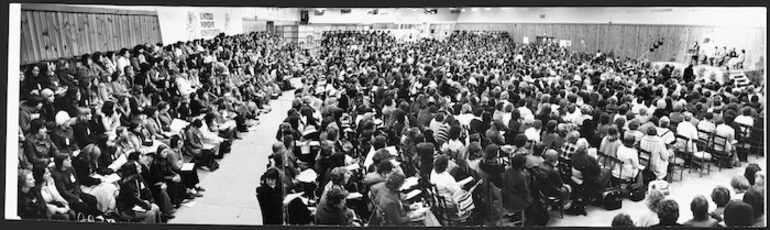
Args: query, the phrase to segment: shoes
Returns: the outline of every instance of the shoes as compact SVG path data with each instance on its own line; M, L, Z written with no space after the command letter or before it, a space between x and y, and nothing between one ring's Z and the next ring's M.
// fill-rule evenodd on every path
M204 187L196 186L195 189L199 192L204 192L207 190L203 188Z
M192 190L191 189L188 193L188 195L192 196L193 197L204 197L202 196L204 195L199 192Z

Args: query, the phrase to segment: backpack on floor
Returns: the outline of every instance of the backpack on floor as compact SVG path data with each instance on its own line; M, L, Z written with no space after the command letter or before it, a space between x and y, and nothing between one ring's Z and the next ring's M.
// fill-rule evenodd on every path
M621 208L622 206L622 201L623 199L622 194L619 188L609 188L604 190L605 191L601 193L601 199L603 208L607 210L616 210Z
M631 184L629 187L629 194L628 198L632 201L637 202L645 199L645 195L647 191L647 190L645 186L641 184L635 183L636 184Z

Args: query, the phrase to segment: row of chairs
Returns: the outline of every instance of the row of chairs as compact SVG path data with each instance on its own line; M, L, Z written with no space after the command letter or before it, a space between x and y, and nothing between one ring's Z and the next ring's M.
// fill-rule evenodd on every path
M758 159L763 153L762 130L739 123L740 127L735 143L728 143L728 137L716 134L715 132L709 132L698 129L699 137L708 137L704 140L700 138L693 139L679 134L675 134L676 138L674 144L684 146L682 150L678 149L669 157L668 180L669 183L673 182L677 169L679 169L679 181L682 181L684 169L689 168L688 173L692 173L694 169L698 171L700 178L705 173L710 175L711 163L716 164L720 172L724 167L722 162L728 161L734 157L739 151L745 152L749 155L753 151ZM603 165L612 169L621 165L621 175L624 162L613 156L606 155L605 153L599 152L597 154ZM650 162L651 153L637 146L636 148L639 154L640 164L646 168L650 166ZM732 149L727 149L730 144L734 146Z

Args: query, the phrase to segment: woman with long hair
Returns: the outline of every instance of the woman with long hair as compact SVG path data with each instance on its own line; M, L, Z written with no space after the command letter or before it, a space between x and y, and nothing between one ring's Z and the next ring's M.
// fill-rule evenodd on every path
M35 187L40 191L48 211L52 218L56 220L70 220L76 218L76 213L70 209L69 202L61 196L56 187L50 171L46 164L38 164L33 167L33 176L35 180Z
M160 209L154 200L149 186L145 182L140 173L142 168L138 162L134 161L129 161L120 168L121 178L119 182L120 191L116 199L116 206L118 214L127 219L138 220L143 220L144 223L157 223L160 219ZM139 209L135 208L137 205Z

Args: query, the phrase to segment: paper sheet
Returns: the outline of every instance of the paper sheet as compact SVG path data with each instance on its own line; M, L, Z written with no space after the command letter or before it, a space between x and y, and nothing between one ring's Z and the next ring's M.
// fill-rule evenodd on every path
M125 155L121 154L115 161L114 160L110 166L107 166L114 171L118 171L122 165L126 163L127 162L127 158Z
M422 193L421 190L420 190L417 189L413 190L405 195L405 199L408 200L413 198Z
M462 180L457 182L459 186L465 186L465 185L473 180L473 177L468 177Z
M131 209L138 212L143 212L147 210L137 205L136 205Z
M348 199L358 199L363 197L363 195L362 194L358 192L353 192L355 193L351 193L345 198Z
M169 126L169 127L172 133L173 132L177 133L179 132L185 127L190 124L189 123L189 122L179 119L174 119L170 125Z
M398 156L398 152L395 146L389 146L385 148L385 149L389 151L392 156Z
M180 169L182 171L192 171L194 169L194 165L196 164L192 163L184 163Z
M284 205L288 205L291 201L301 196L303 194L301 193L292 193L294 194L290 194L286 195L286 196L283 202Z
M408 177L410 178L406 178L404 183L401 188L401 190L405 190L410 188L418 183L418 178L416 177Z
M358 164L349 164L351 165L347 165L346 167L348 171L351 171L356 170L360 168L360 165Z
M315 181L318 175L317 174L314 170L310 169L307 169L299 174L296 178L298 181L307 183Z

